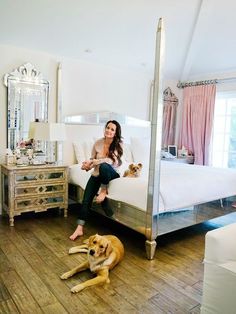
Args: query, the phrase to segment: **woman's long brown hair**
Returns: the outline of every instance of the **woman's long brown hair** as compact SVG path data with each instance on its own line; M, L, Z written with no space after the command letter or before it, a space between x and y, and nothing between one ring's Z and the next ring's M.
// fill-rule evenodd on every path
M109 147L108 157L115 161L114 155L115 155L118 161L118 164L121 165L122 161L121 162L121 158L123 154L123 149L121 145L122 141L121 131L121 127L119 123L115 120L110 120L106 122L105 128L107 127L109 123L116 125L116 130L115 135L112 142Z

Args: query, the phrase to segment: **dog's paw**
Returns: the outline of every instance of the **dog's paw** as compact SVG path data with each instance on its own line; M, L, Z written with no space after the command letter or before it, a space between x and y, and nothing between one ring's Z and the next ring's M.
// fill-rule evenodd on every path
M71 247L68 252L69 254L73 254L78 252L78 251L77 247Z
M81 284L79 284L77 285L72 288L71 289L72 294L73 293L77 293L83 290L84 288L85 287Z
M67 272L63 274L59 277L64 280L69 278L70 276L71 278L70 272Z
M74 247L70 248L68 253L70 254L81 253L87 253L88 251L88 249L87 248L83 248Z

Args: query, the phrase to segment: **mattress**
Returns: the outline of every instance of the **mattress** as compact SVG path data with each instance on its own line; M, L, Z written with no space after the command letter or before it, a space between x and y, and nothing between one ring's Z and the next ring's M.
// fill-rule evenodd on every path
M227 169L185 164L175 162L161 161L159 204L159 212L177 210L190 207L199 204L231 196L236 195L236 169ZM147 173L138 178L133 178L121 177L110 182L108 190L108 198L129 204L138 208L143 211L146 211L147 203L148 174ZM75 164L70 167L69 174L70 182L80 186L84 189L91 173L81 170L81 164Z

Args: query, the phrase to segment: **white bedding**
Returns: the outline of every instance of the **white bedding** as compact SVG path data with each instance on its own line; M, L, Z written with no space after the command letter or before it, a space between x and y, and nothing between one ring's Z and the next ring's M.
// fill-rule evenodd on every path
M161 173L159 205L159 212L174 210L190 207L190 206L207 202L231 196L236 195L236 169L225 169L202 166L192 165L166 161L161 161ZM148 183L146 174L141 177L139 178L127 178L121 177L110 182L109 187L108 197L112 199L124 202L139 208L144 211L146 210L147 196L147 187ZM70 182L80 186L84 189L90 175L91 174L81 170L81 164L77 164L70 167Z

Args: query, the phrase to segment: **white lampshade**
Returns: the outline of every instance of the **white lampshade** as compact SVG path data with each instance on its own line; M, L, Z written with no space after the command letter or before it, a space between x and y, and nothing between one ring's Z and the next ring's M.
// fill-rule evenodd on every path
M48 141L65 141L66 139L66 131L65 124L61 123L51 123L35 122L31 122L30 124L29 137L35 139L35 140Z

